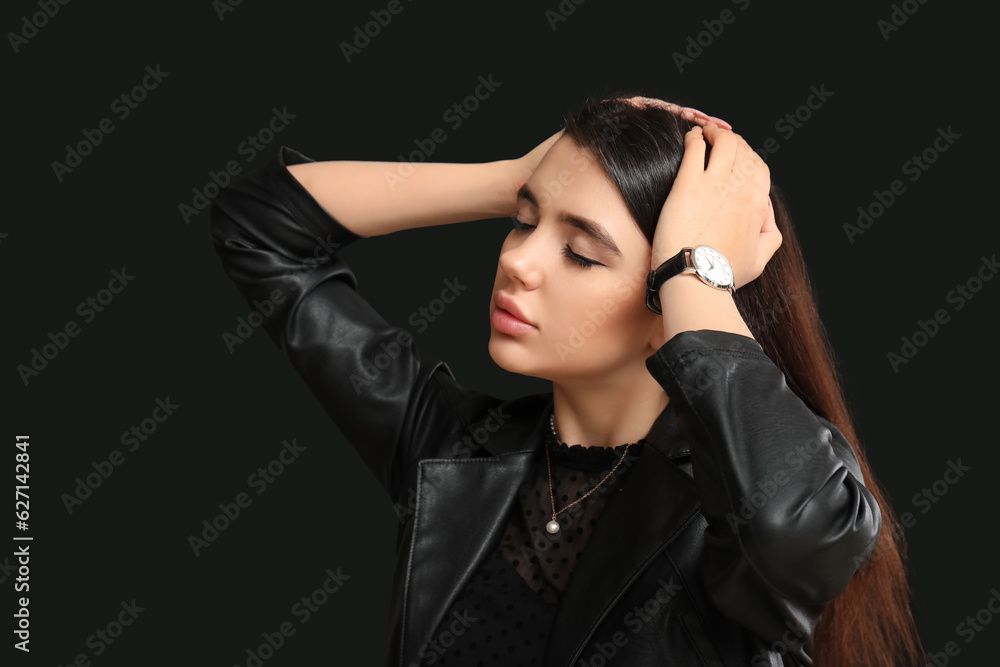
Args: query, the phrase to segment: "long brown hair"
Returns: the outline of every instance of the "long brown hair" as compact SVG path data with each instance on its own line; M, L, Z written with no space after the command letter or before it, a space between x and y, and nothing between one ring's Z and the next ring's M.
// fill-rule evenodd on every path
M910 608L911 593L905 564L906 546L903 536L892 529L898 525L896 515L873 473L860 444L843 393L827 333L818 313L809 275L785 203L778 188L772 183L770 194L782 243L759 277L736 291L734 298L740 314L767 355L784 374L789 387L815 412L836 425L853 447L866 486L881 509L881 530L875 553L852 578L845 590L826 607L814 634L814 667L896 667L922 664L925 656ZM693 124L668 110L655 108L639 108L621 99L632 96L624 93L603 99L591 97L564 117L565 133L580 146L590 150L621 192L624 202L651 245L659 215L675 177L683 154L684 136Z

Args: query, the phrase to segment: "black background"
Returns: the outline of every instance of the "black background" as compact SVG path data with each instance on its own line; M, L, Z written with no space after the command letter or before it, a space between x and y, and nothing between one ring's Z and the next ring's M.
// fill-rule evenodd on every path
M983 103L994 87L990 30L996 19L941 2L906 3L913 14L885 39L877 23L894 13L891 3L868 3L863 10L836 4L715 2L650 10L645 3L563 2L565 20L549 25L559 3L408 2L348 64L340 48L387 3L244 2L219 15L219 4L69 3L15 50L9 40L40 7L24 0L6 5L7 212L0 227L4 312L3 481L10 514L0 558L4 609L14 609L13 535L30 535L30 656L5 646L13 664L68 665L82 652L96 665L179 664L246 665L247 651L288 620L297 631L267 664L381 665L397 520L391 503L265 333L259 330L230 354L221 336L250 311L222 270L209 240L207 209L186 221L178 209L232 159L249 173L286 144L314 159L396 160L441 126L448 137L428 159L445 162L479 162L518 157L558 129L562 114L588 95L618 88L690 105L728 120L755 148L773 136L780 147L766 161L787 196L863 444L898 513L913 512L917 522L907 529L917 619L926 648L937 653L951 640L961 649L949 665L985 665L1000 649L1000 621L986 626L968 642L955 626L984 607L1000 581L996 568L996 319L1000 280L988 281L960 310L945 297L998 251L995 208L994 127ZM405 231L344 249L363 295L391 322L402 324L455 276L470 288L415 340L419 351L447 360L459 380L504 398L546 390L546 383L500 370L487 355L489 298L506 220L491 220ZM30 434L30 530L13 528L14 437ZM253 503L197 557L187 540L242 491ZM72 319L81 330L26 386L17 369ZM915 356L895 371L886 358L941 307L951 315ZM260 496L247 486L248 475L273 460L292 437L306 449ZM328 568L351 577L306 624L291 614L293 604L322 585ZM843 229L898 178L907 190L852 244ZM125 462L70 514L63 498L117 448ZM57 178L52 166L107 116L116 126L72 172ZM180 407L133 453L118 438L168 397ZM75 310L123 268L136 277L90 323ZM144 610L100 656L87 640L133 599ZM481 75L502 83L456 130L442 120L444 111L473 93ZM736 16L681 72L673 57L726 8ZM791 136L776 130L777 121L807 101L811 86L825 86L831 97ZM251 162L237 147L268 124L276 107L296 116ZM124 120L110 106L158 65L168 74ZM915 182L902 164L932 145L940 127L960 136ZM913 500L958 460L971 469L925 512ZM13 618L5 613L1 635L13 644Z

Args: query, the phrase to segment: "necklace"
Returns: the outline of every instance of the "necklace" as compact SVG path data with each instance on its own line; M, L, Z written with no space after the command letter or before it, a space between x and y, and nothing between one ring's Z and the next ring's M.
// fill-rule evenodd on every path
M577 503L583 500L600 487L614 472L621 464L624 460L631 445L630 442L626 447L619 461L604 478L592 489L586 494L572 503L560 510L556 512L554 496L550 458L547 445L545 448L548 470L550 492L550 496L553 512L551 521L546 524L546 530L551 534L555 534L559 532L560 526L556 519L557 515L565 511ZM557 441L560 442L559 436L556 430L553 411L553 413L550 417L550 427Z

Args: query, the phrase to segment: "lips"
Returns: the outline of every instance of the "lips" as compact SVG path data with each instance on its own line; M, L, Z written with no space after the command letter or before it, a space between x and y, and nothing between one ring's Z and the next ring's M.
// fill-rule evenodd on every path
M530 325L535 326L533 322L528 318L512 298L506 295L501 292L497 292L495 298L496 306L508 312L515 317Z

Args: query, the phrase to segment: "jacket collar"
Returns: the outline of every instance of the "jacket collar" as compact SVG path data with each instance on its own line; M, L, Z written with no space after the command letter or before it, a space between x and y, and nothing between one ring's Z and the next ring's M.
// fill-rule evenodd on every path
M420 649L433 639L432 633L482 561L496 548L506 528L506 517L541 445L552 406L551 394L539 418L515 419L490 437L483 447L494 456L460 459L449 458L425 459L418 464L418 497L406 584L404 591L401 666L418 662ZM575 663L593 632L628 586L698 513L699 505L694 480L675 462L691 451L679 431L672 402L656 419L637 460L619 482L619 491L611 495L568 584L553 623L546 664L567 667Z

